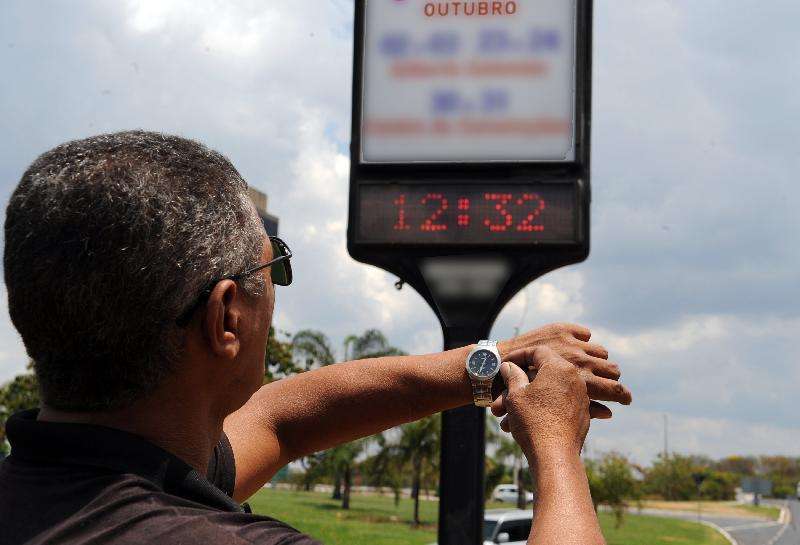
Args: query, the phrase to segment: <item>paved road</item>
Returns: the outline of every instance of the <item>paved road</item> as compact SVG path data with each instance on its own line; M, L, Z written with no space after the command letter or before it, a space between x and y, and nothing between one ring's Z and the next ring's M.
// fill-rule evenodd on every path
M791 518L789 522L768 521L761 518L744 516L740 517L713 516L704 514L698 519L697 513L649 509L642 509L643 514L694 521L700 520L714 524L726 531L741 545L800 545L800 502L795 500L789 502L787 506L791 512ZM775 505L787 505L781 502Z
M787 505L791 513L791 517L789 521L777 534L774 539L773 543L768 543L768 545L800 545L800 503L796 500L790 500Z

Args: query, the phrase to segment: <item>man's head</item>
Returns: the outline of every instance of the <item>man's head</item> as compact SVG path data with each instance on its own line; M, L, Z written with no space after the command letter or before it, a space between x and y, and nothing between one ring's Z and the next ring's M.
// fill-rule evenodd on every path
M236 336L236 350L218 344L206 330L215 326L197 316L186 328L174 322L214 280L242 272L272 255L261 223L246 194L246 184L227 158L191 140L157 133L134 131L93 137L63 144L42 155L28 168L12 196L6 214L4 267L11 319L21 335L39 378L44 403L55 410L81 412L121 409L148 395L184 362L187 345L193 335L206 338L208 351L224 358L257 360L245 374L251 378L263 362L266 333L271 318L273 290L266 274L256 273L237 282L222 281L209 300L222 304L221 326L240 328L240 309L260 318L246 327L244 347L241 336Z

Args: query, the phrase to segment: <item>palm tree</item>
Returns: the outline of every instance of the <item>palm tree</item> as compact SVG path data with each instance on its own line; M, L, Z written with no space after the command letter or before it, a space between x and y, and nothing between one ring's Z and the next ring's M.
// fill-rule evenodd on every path
M389 344L388 340L383 333L376 329L371 329L365 331L361 336L351 335L346 338L344 342L344 352L345 360L353 360L391 356L405 355L405 352Z
M342 499L342 509L349 509L350 495L355 461L364 451L370 439L362 439L350 443L333 447L322 454L322 463L334 480L333 499ZM329 339L324 333L314 330L301 330L296 333L292 340L293 356L302 362L306 369L325 366L337 363L335 352ZM350 335L345 339L343 349L344 361L404 354L400 349L391 346L383 333L375 329L370 329L360 335Z
M306 369L317 367L325 366L336 363L335 353L329 340L325 334L319 331L309 329L298 331L293 337L291 343L293 355L296 360L300 360Z
M405 480L404 465L394 451L393 446L389 445L385 434L380 434L376 436L377 452L365 460L362 466L369 480L370 485L378 488L388 487L392 490L394 497L394 502L396 509L399 505L400 499Z
M500 430L498 420L492 417L487 414L487 424L486 429L487 441L493 442L497 447L495 454L495 460L501 463L509 458L513 460L513 468L512 473L514 482L517 487L517 507L520 509L526 509L527 503L526 492L525 488L526 478L525 456L520 446L511 438Z
M420 486L423 472L426 466L435 465L439 458L440 440L440 419L438 415L429 417L401 426L401 435L399 443L402 460L411 465L412 475L412 496L414 500L414 523L417 527L420 523L419 516L419 504Z
M512 439L502 436L499 440L499 445L495 455L500 460L509 458L513 458L513 470L514 480L517 487L517 508L526 510L527 502L525 484L525 475L526 469L524 463L525 457L519 445Z
M374 466L376 470L397 468L401 475L404 470L410 470L412 490L411 494L414 501L413 523L416 527L420 524L419 511L420 494L423 477L436 471L436 465L439 459L440 439L440 418L437 414L399 427L399 435L393 442L384 437L378 440L381 449L375 458L382 461ZM396 505L399 499L398 492L396 491Z

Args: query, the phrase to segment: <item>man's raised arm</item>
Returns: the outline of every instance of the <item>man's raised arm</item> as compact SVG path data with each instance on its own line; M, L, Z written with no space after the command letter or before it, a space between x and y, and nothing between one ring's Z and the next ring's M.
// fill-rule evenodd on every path
M232 444L236 463L235 499L241 501L253 494L285 464L302 456L322 450L445 410L472 403L471 385L464 368L469 347L429 355L388 357L353 361L328 366L265 385L240 409L225 420L224 429ZM544 345L569 361L579 370L593 399L630 403L630 392L618 382L619 368L608 360L608 353L603 347L589 342L590 331L580 326L560 324L543 327L498 345L503 361L511 361L525 369L534 364L534 350ZM593 416L610 418L610 410L598 404L593 410Z

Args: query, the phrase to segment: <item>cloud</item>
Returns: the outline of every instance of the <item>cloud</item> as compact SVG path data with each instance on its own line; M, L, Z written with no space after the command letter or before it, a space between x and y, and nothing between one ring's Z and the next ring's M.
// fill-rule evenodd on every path
M664 415L666 415L668 451L686 454L703 454L716 459L733 455L761 455L767 453L780 453L790 456L800 456L800 445L796 439L800 434L800 426L777 426L769 422L755 423L744 423L734 419L685 416L633 408L625 411L618 411L611 421L593 421L587 440L588 453L591 457L603 452L617 451L625 454L637 463L645 465L649 464L657 453L662 452L664 447Z

